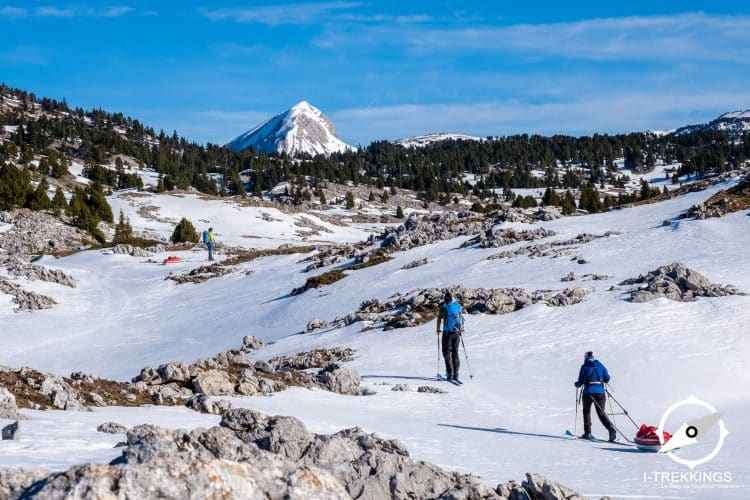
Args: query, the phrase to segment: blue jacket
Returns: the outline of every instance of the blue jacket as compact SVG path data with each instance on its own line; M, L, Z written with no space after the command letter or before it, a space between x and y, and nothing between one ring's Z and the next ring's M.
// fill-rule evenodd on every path
M583 394L604 394L605 390L604 383L610 382L610 377L605 366L597 360L593 358L588 358L580 368L578 380L574 384L578 388L584 385ZM593 382L603 382L599 384L590 384Z

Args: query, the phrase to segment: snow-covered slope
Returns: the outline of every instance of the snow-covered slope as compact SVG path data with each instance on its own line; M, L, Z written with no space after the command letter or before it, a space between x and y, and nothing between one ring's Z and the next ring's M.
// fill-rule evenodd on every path
M394 142L405 147L423 147L433 143L449 140L466 140L481 141L483 138L468 135L442 132L434 133L423 135L408 137L399 139Z
M725 113L710 122L702 124L690 125L677 129L676 132L679 135L689 134L701 131L726 131L730 133L742 133L750 131L750 109L746 109Z
M491 485L535 470L591 496L609 495L615 498L747 498L748 489L707 490L699 487L671 490L644 478L644 474L689 472L662 454L642 454L624 446L566 440L562 430L575 427L574 384L583 351L593 349L610 370L614 392L638 422L658 424L660 416L672 404L693 394L721 409L730 434L718 456L698 472L730 472L736 485L749 484L750 387L750 296L702 298L692 302L656 301L638 304L625 300L627 293L616 284L677 260L718 283L731 283L750 293L750 220L745 211L714 219L684 220L665 228L661 222L710 197L725 184L656 204L582 217L570 217L535 225L556 231L555 240L613 230L623 234L581 245L577 253L588 262L551 257L486 260L499 249L459 248L468 236L395 253L392 261L360 270L331 285L296 296L288 293L307 279L300 255L273 256L239 265L240 272L198 284L178 285L163 278L172 270L184 271L205 263L203 253L183 252L186 262L170 268L136 258L89 251L55 260L45 256L43 264L63 269L79 281L76 289L35 282L23 285L51 296L59 302L55 308L30 314L12 312L10 302L0 299L0 322L4 325L0 364L32 367L64 373L80 370L123 379L136 375L141 367L176 360L191 361L240 344L242 336L250 334L275 342L253 355L259 359L331 345L355 347L358 357L349 365L363 375L364 385L378 394L362 398L296 388L269 397L237 398L232 403L270 413L300 417L313 432L331 432L352 425L402 441L414 456L451 469L474 473ZM361 323L299 335L312 316L328 320L353 312L362 301L419 288L457 284L473 287L522 287L529 290L564 288L559 279L570 272L609 275L609 279L576 283L592 290L583 303L557 309L540 303L506 315L470 315L467 320L466 351L474 379L462 354L464 387L445 386L447 395L392 391L381 382L431 385L440 367L433 322L417 327L390 331L364 330ZM63 467L89 460L108 461L121 454L112 437L93 431L104 420L120 420L127 425L145 422L188 428L215 424L216 418L173 409L141 408L137 409L98 409L93 412L29 412L20 441L0 442L0 465ZM632 436L635 431L625 417L616 417L616 424ZM404 264L426 257L429 263L414 269L403 269ZM155 197L143 206L178 202ZM242 227L227 223L231 231L245 231ZM272 229L256 229L270 238ZM604 432L596 421L594 433Z
M343 142L337 135L333 123L319 110L307 102L303 100L288 110L261 123L226 144L229 148L240 151L250 147L257 151L262 151L268 153L279 153L284 152L292 156L302 153L328 155L354 148Z

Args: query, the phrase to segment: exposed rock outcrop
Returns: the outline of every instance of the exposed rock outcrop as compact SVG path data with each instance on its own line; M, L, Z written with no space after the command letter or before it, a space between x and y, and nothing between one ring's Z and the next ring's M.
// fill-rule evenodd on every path
M443 214L433 214L420 217L413 214L401 225L395 228L387 228L382 235L381 247L390 251L402 251L440 241L479 233L487 230L500 221L498 218L479 216L471 212L450 212Z
M536 474L527 474L526 481L504 483L492 489L473 476L445 470L429 462L415 460L399 441L386 439L353 427L330 435L310 433L300 420L292 417L270 416L248 409L233 409L223 414L220 426L188 432L181 430L166 430L150 425L139 425L127 432L127 441L121 457L108 464L88 464L76 466L62 472L52 473L46 470L0 469L0 497L15 500L23 498L194 498L219 499L227 498L270 499L358 499L366 500L420 498L461 499L583 499L576 492Z
M420 267L429 263L429 259L425 257L425 258L420 259L412 261L404 265L401 269L405 270L412 269L418 267Z
M452 287L415 290L404 294L396 294L390 300L372 299L362 302L357 311L342 318L337 318L331 323L340 326L346 326L358 322L365 322L382 326L386 330L398 328L414 327L432 320L436 315L446 292L450 292L463 306L465 311L470 314L480 313L495 314L503 314L515 311L539 301L552 301L549 305L560 306L576 304L587 292L581 289L566 289L560 292L544 290L531 293L519 288L500 288L496 289L468 288L461 286Z
M737 288L732 285L720 285L711 283L707 277L679 263L672 264L660 267L646 275L641 275L637 278L625 280L619 285L643 285L630 290L630 301L638 303L644 302L660 298L665 298L678 301L691 301L699 297L716 297L741 294Z
M495 248L510 245L522 241L531 241L548 237L555 235L554 231L548 230L544 228L538 228L531 230L501 229L489 229L462 244L461 247L467 247L476 246L479 248Z
M703 219L715 217L721 217L729 213L744 210L750 210L750 176L747 176L743 181L728 189L720 191L704 202L693 206L686 212L685 217L693 217L697 219Z
M58 284L72 288L76 286L76 281L61 270L51 269L41 265L31 263L22 258L17 256L13 256L5 259L2 264L9 272L12 276L22 277L31 281L43 281Z
M338 363L350 361L354 360L354 350L350 348L334 347L332 348L324 348L298 353L296 355L275 357L268 361L277 370L290 370L288 369L303 370L313 368L321 368L329 365L333 363Z
M488 260L501 259L510 259L519 256L525 255L530 258L549 257L560 257L573 254L579 245L588 243L598 239L621 235L619 231L606 231L604 234L598 235L587 233L582 233L571 239L524 246L514 250L502 252L488 257Z
M16 420L20 418L17 409L16 399L14 395L4 387L0 387L0 419Z
M25 290L18 285L0 276L0 293L7 294L13 296L12 301L18 305L16 311L24 310L31 311L52 308L56 303L53 299L47 296L39 294L35 292Z
M101 424L97 427L97 431L99 432L113 434L124 434L128 431L127 427L115 422L106 422Z
M309 333L318 329L325 328L329 326L327 322L316 317L310 320L307 325L305 332Z
M357 428L347 429L331 435L311 434L299 420L289 417L272 417L247 409L235 409L224 414L220 426L233 430L244 442L256 444L261 449L273 452L304 466L321 468L331 473L346 489L348 496L359 499L411 498L498 498L492 490L472 476L445 471L430 463L413 460L400 442L381 438L375 434L368 434Z
M90 237L82 231L61 221L57 217L44 212L25 209L18 209L12 211L0 212L0 223L9 224L10 228L0 233L0 251L9 255L27 256L58 252L65 253L83 250L89 246Z

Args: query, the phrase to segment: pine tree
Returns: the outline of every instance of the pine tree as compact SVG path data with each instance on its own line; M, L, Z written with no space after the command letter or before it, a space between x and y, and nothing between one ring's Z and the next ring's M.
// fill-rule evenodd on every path
M25 207L35 211L47 210L51 208L52 204L48 196L47 191L49 187L47 180L43 177L35 190L28 193L26 200Z
M196 243L199 241L199 237L192 223L188 219L183 217L175 228L171 237L172 243L191 242Z
M345 205L346 209L352 209L355 207L355 203L353 194L351 191L347 191L345 197Z
M25 205L27 194L31 189L28 172L25 171L8 164L3 164L0 168L0 210L9 210Z
M570 190L567 190L565 195L562 201L561 207L564 215L572 215L576 209L575 200Z
M68 211L68 204L63 191L59 185L56 189L55 194L51 202L53 211L57 217L64 211Z
M321 205L326 205L327 203L327 201L324 193L321 189L320 193L319 198Z
M375 196L373 192L371 191L369 192L368 201L370 202L374 202L375 200Z
M649 184L645 179L641 179L640 183L641 185L640 194L640 198L641 200L645 200L649 199L652 195L652 191Z
M542 204L546 206L557 206L561 203L559 197L554 189L548 187L546 190L542 199Z
M399 204L396 209L396 213L395 217L399 219L405 218L404 217L404 213L402 208Z
M112 224L114 220L112 210L106 199L106 197L101 185L98 183L94 182L87 187L88 202L87 204L90 208L92 213L101 220Z
M112 244L128 243L132 238L132 227L130 224L128 219L126 219L122 210L120 210L118 222L115 226L115 232Z

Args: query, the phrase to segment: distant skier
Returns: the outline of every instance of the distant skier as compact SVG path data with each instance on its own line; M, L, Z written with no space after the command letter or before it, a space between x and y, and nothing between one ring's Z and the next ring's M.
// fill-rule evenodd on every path
M213 232L213 228L209 228L208 230L203 232L203 241L206 245L208 250L208 261L214 261L213 254L213 250L215 243L215 237Z
M582 399L583 407L584 433L581 438L591 439L591 405L595 405L598 417L602 424L609 431L609 441L613 443L616 439L616 431L604 410L606 401L606 393L604 384L609 383L610 377L605 366L595 358L592 351L587 351L584 357L584 362L580 369L578 379L575 383L575 387L579 388L583 386L583 394Z
M442 334L442 353L445 360L446 372L446 376L448 380L459 381L459 369L460 365L459 356L459 352L460 336L463 332L464 319L462 306L457 302L453 300L453 296L450 292L446 292L444 298L444 302L440 309L437 320L436 331L437 335Z

